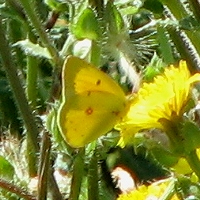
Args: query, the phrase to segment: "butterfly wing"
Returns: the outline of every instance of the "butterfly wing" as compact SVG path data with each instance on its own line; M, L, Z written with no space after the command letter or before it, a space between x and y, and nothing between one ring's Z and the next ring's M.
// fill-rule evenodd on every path
M63 89L62 93L64 97L60 108L58 114L58 126L63 136L70 145L74 147L81 147L90 142L96 139L100 136L108 132L115 124L124 114L127 102L125 95L122 90L109 76L95 68L95 67L81 59L74 57L69 57L65 63L63 73Z
M63 85L64 86L63 90L64 96L73 96L77 94L81 94L82 92L91 91L99 91L111 93L118 96L119 98L123 98L124 100L125 96L124 93L117 83L108 76L108 75L101 71L91 64L77 57L71 56L66 59L66 60L64 64L64 67L62 75Z

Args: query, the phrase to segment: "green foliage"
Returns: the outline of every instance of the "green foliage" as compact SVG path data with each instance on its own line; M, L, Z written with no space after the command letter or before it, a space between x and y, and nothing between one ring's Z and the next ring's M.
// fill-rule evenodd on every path
M14 176L14 167L8 162L10 161L8 161L2 156L0 156L0 177L8 180L12 180Z
M200 147L200 143L199 139L200 135L200 129L192 122L187 122L183 125L181 134L182 136L184 141L183 142L185 152L187 155L187 153L192 151L195 150L195 149Z
M39 58L40 57L48 59L51 59L51 55L50 55L48 50L46 49L48 48L44 48L40 46L38 45L40 44L34 44L30 41L27 39L28 40L18 41L18 42L14 44L14 46L18 46L21 47L24 52L28 55L34 56Z
M112 170L119 165L124 165L141 176L141 180L151 181L156 173L170 171L182 156L191 161L189 164L196 175L200 176L199 158L196 154L196 149L200 147L199 136L199 120L198 111L195 110L195 119L187 119L184 114L184 123L175 125L180 129L176 133L180 141L176 142L178 153L172 150L169 144L164 143L157 134L155 138L149 133L142 131L141 136L136 135L133 140L134 152L123 150L111 152L116 145L119 138L117 131L111 130L109 134L101 137L81 150L71 148L63 139L58 130L56 117L60 101L60 95L62 78L61 71L65 58L69 55L75 55L83 58L103 69L107 66L107 70L112 77L118 77L119 83L124 85L128 93L137 92L140 86L140 82L151 82L158 74L162 74L165 67L182 59L187 61L189 69L193 73L199 72L200 43L198 42L200 37L200 16L199 12L200 6L198 0L141 0L137 1L129 0L102 1L96 0L69 1L59 0L6 0L0 0L0 7L0 147L0 199L35 199L41 195L43 199L55 199L59 196L65 198L71 197L75 199L93 199L92 192L96 191L94 199L116 199L117 195L112 180L108 183L103 177L106 170L109 178ZM191 174L181 175L175 173L175 179L177 179L176 192L182 199L199 198L199 182L194 183L191 179ZM16 143L12 137L16 137L20 141L18 147L21 151L14 150L9 145L3 152L7 140ZM35 186L45 185L43 180L48 180L46 186L35 192L35 188L30 183L33 179L40 182ZM48 131L51 144L47 145L41 138L45 131ZM151 174L147 173L142 166L155 167L156 172ZM62 178L70 182L66 191L63 186ZM19 165L22 161L21 157L26 158L27 165ZM1 179L6 179L5 185L1 184ZM53 171L60 174L53 178ZM57 162L61 156L65 162ZM186 112L190 112L191 107L187 106ZM49 191L44 195L42 191ZM71 189L71 193L65 193ZM194 101L195 106L198 102ZM47 172L43 173L44 168ZM95 175L95 179L91 178ZM9 184L13 184L11 188Z
M86 8L81 14L76 23L72 29L73 34L79 39L85 39L85 38L93 40L97 40L100 34L100 27L99 27L97 19L96 19L94 11L90 8Z

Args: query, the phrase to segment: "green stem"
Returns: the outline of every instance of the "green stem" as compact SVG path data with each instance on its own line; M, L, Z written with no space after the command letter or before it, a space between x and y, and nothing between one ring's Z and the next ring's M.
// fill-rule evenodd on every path
M27 82L26 92L28 100L34 110L36 108L37 98L37 91L38 93L37 87L38 69L38 58L34 57L30 55L28 55L27 58L27 75L26 84ZM35 43L37 42L37 38L36 37L32 32L29 27L28 33L28 37L31 42Z
M163 194L159 199L160 200L170 200L173 196L175 193L175 184L173 180L169 183L169 184L167 188Z
M200 14L199 9L200 11L200 5L198 0L191 0L187 2L189 3L192 10L197 20L200 22Z
M181 56L181 58L185 58L183 59L187 60L188 66L191 72L196 72L197 70L196 60L198 60L198 55L194 52L193 51L194 47L193 49L192 44L185 35L182 34L184 33L179 30L171 27L167 29L169 34L170 34L170 37L175 45L177 49Z
M53 200L63 200L62 196L60 192L57 184L53 175L53 170L51 166L52 166L50 160L51 142L49 133L46 131L43 132L42 140L42 144L41 148L39 165L38 172L39 181L38 182L38 193L37 200L46 200L47 198L47 193L49 190L50 199Z
M92 44L90 58L90 62L96 66L99 66L100 64L100 54L101 56L100 51L100 47L97 41L92 41Z
M186 11L186 10L182 4L183 3L179 0L167 0L165 1L164 2L166 6L167 4L167 8L168 7L170 11L177 20L182 20L182 19L187 17L191 15ZM200 52L200 45L197 41L199 40L200 36L200 32L198 31L185 30L185 32L189 39L196 49L199 54Z
M74 43L75 39L75 37L74 36L70 34L64 44L61 51L60 52L61 57L64 58L69 54L69 50L73 43Z
M98 200L99 198L99 193L98 189L99 187L98 180L99 182L98 175L98 161L96 156L96 152L94 152L92 157L90 161L88 172L88 200L95 200L93 199Z
M27 84L26 91L28 100L30 103L33 109L36 107L37 99L37 84L38 68L38 62L37 58L36 58L32 56L27 56Z
M96 41L92 41L92 44L90 58L90 62L94 64L95 66L99 66L101 63L101 48L102 36L103 34L101 33L105 33L105 29L104 31L105 25L103 21L104 15L104 1L102 0L89 0L88 3L92 8L96 10L97 17L99 28L100 38Z
M73 175L72 179L71 188L69 199L70 200L78 200L79 198L81 188L82 180L84 172L84 160L85 152L85 148L81 148L83 149L80 149L78 154L75 159L74 164L73 171Z
M39 169L38 174L39 179L38 184L38 200L46 200L47 196L47 186L49 181L48 176L49 178L49 174L50 158L49 160L50 154L51 144L50 139L48 133L49 132L44 131L43 134L42 141L42 145L40 155Z
M53 171L51 167L49 170L49 182L48 187L50 191L49 191L51 198L49 199L54 200L63 200L62 194L61 194L58 186L54 176L53 173Z
M196 153L196 150L191 151L189 154L185 155L187 156L185 157L192 170L195 172L199 179L200 181L200 161Z
M39 16L36 12L35 6L34 5L35 1L19 0L23 7L26 13L26 14L30 20L32 24L40 38L43 44L48 50L50 54L51 55L55 65L59 67L62 65L62 61L59 56L57 49L52 45L45 31L44 27L41 22L39 18Z
M12 44L16 43L17 42L22 38L26 36L27 31L27 27L24 23L23 26L23 32L22 29L16 29L16 27L20 27L22 24L17 20L13 19L9 19L7 23L7 29L8 37L8 41ZM18 64L18 69L22 69L24 64L22 61L23 59L24 61L24 56L19 48L15 46L13 49L15 53L16 64L17 62Z
M188 14L180 0L164 0L164 4L167 5L167 6L173 14L178 20L182 19L184 17L188 16Z
M36 161L34 163L36 167L37 166L36 164L37 156L36 156L39 149L39 145L38 144L37 139L39 132L37 125L33 116L27 100L17 72L17 68L14 63L11 51L9 47L8 41L6 39L3 25L2 24L2 20L0 17L0 42L1 46L0 50L0 54L3 66L5 70L11 88L14 94L16 102L17 105L24 121L26 129L27 129L27 138L29 142L29 146L33 149L29 152L35 156L34 160ZM32 175L36 174L32 171Z

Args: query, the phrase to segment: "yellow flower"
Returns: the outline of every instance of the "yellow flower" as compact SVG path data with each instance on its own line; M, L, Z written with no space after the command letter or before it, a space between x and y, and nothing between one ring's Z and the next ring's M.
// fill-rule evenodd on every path
M131 192L127 194L121 194L118 198L117 200L134 200L138 199L141 200L145 200L152 199L157 200L166 192L167 188L171 182L170 179L165 179L167 180L158 181L148 186L143 185L139 186L136 190L134 190ZM174 194L171 199L172 200L178 200L178 198L176 194ZM173 186L172 189L173 191Z
M171 166L172 171L173 171L178 174L182 174L186 175L191 174L191 179L194 183L195 182L199 179L198 178L191 168L186 159L182 157L181 157L176 164L172 167ZM196 151L196 153L199 159L200 159L200 148L197 148Z
M140 89L135 99L130 106L130 108L127 114L123 119L121 123L116 126L116 129L120 130L122 134L122 137L120 141L120 145L122 146L128 142L134 134L140 130L144 129L157 128L165 130L165 126L161 123L161 119L165 119L173 122L177 117L181 117L184 111L183 110L189 99L190 90L191 86L194 82L200 81L200 74L191 75L188 69L185 61L180 61L178 69L172 65L166 68L163 75L159 75L155 77L153 83L144 83Z

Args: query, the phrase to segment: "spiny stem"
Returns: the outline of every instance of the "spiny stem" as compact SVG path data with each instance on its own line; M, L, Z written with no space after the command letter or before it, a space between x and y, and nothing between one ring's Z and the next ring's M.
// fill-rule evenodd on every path
M196 53L193 45L189 40L187 36L181 31L172 27L167 29L169 34L170 34L170 38L172 39L182 58L185 58L183 59L187 60L188 66L191 72L193 72L193 73L197 71L197 67L200 61L199 59L199 55Z
M19 0L23 7L26 13L26 14L31 22L36 31L40 38L43 44L48 50L50 54L52 57L52 59L56 65L56 66L60 67L62 65L62 61L59 56L58 52L54 46L53 46L48 37L45 31L44 27L41 22L37 13L36 12L34 5L34 1L31 2L26 0Z
M195 16L199 23L200 21L200 13L199 12L200 8L200 4L198 0L191 0L187 2L190 4L190 5L193 12Z
M29 102L33 109L37 108L36 107L37 97L37 87L38 69L38 60L37 58L30 55L28 55L27 58L27 70L26 89L26 94ZM37 38L32 33L30 29L28 32L28 34L29 40L33 42L37 42Z
M192 151L185 156L187 157L185 157L192 170L193 170L198 177L200 181L200 161L197 155L196 150L194 150Z
M81 187L82 181L84 170L84 160L85 152L85 148L81 148L83 149L80 149L78 154L75 159L74 163L73 174L71 186L71 190L69 198L69 200L78 200L79 198Z
M100 50L101 52L100 47L97 41L92 41L92 46L90 56L90 62L96 66L99 66L100 64Z
M50 158L51 142L49 133L46 131L43 132L42 140L42 144L41 148L39 164L38 175L39 178L38 183L38 193L37 200L46 200L47 196L48 191L50 196L51 196L50 199L55 200L63 200L62 194L61 194L57 184L53 175L53 171Z
M23 190L17 186L10 183L4 180L0 179L0 188L1 188L17 195L22 198L26 200L36 200L36 197L35 197L31 195L26 191Z
M27 138L32 149L30 153L34 155L35 157L35 161L37 160L36 157L37 153L39 150L39 146L37 140L37 139L39 132L37 125L33 116L27 100L17 72L17 68L14 63L10 48L7 40L5 36L6 35L4 31L4 27L3 29L2 20L0 16L0 42L1 46L0 50L0 54L2 62L4 68L11 88L14 94L16 102L17 105L24 121L26 129L27 129ZM34 171L33 174L34 176Z
M47 196L47 187L49 180L49 171L50 161L49 156L50 158L50 152L51 144L50 139L48 134L49 133L45 131L43 132L42 141L42 145L40 155L39 169L38 174L39 179L38 182L38 200L46 200Z
M99 189L98 191L99 186L98 181L99 181L98 176L98 162L96 152L94 152L90 161L88 172L88 200L94 200L92 199L98 200L99 198Z
M165 0L165 5L168 7L170 11L177 20L182 20L184 16L185 18L191 15L187 12L182 3L180 0L167 0L166 2ZM198 31L185 30L184 32L185 32L191 42L194 46L198 53L200 52L200 44L197 42L195 41L198 41L200 37L200 32Z

